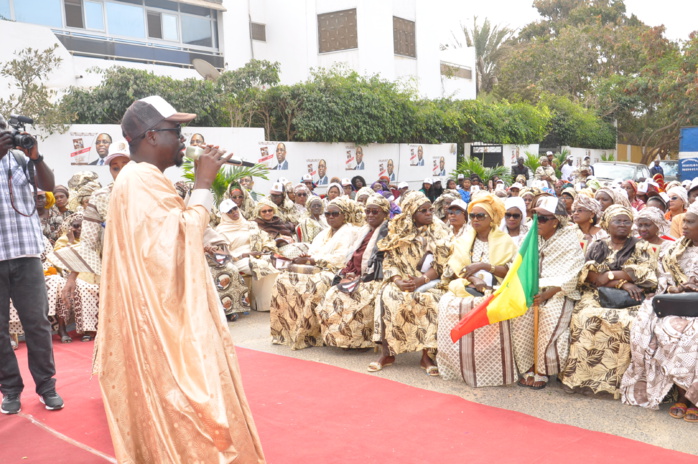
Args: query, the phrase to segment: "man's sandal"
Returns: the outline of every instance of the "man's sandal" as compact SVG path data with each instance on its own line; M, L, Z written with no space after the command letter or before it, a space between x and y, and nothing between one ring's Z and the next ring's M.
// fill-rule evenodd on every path
M692 423L698 423L698 408L692 407L687 409L685 416L683 417L684 421Z
M687 413L687 405L684 403L675 403L669 410L669 415L676 419L684 419Z

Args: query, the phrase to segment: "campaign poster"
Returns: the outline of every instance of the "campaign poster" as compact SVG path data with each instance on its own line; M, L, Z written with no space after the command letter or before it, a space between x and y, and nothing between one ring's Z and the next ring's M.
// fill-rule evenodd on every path
M346 146L346 153L345 170L357 170L355 171L365 170L365 166L364 157L363 147L359 146Z
M104 166L104 160L109 153L109 149L113 141L113 138L110 132L76 131L69 133L73 148L69 155L71 165L83 165ZM115 133L120 134L120 130Z
M425 164L424 153L424 149L423 145L416 145L412 144L408 146L409 150L409 154L410 166L424 166Z
M387 177L389 178L390 182L397 182L397 173L395 169L395 162L391 157L386 159L378 159L378 178Z

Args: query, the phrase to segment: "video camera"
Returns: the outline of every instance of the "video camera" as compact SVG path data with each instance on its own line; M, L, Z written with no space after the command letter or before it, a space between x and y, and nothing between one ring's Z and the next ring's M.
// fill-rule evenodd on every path
M15 130L11 133L13 137L13 145L28 150L32 149L36 143L36 139L30 135L25 133L25 124L33 124L33 119L25 116L17 115L11 115L8 124Z

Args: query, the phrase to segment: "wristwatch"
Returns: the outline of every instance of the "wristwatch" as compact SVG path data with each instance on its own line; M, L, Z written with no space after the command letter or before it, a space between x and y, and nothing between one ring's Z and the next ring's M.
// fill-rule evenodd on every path
M615 276L613 272L611 271L610 270L607 274L607 276L610 282L611 281L615 279Z
M41 154L39 154L39 156L35 159L31 159L31 161L35 164L37 164L43 162L44 158L45 157Z

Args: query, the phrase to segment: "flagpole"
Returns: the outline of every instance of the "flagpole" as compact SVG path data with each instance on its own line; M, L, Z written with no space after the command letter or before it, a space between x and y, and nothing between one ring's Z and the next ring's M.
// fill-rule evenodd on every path
M539 305L534 303L533 307L534 313L534 362L533 366L534 374L538 375L537 363L538 359L538 333L539 329L538 325L539 317Z

